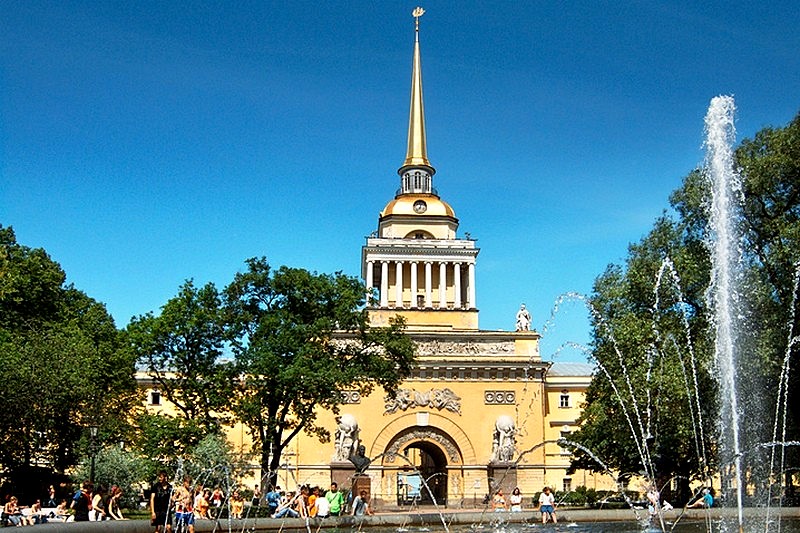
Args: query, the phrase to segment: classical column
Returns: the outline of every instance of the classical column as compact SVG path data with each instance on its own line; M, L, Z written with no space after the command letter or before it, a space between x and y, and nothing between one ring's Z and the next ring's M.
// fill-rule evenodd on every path
M396 285L395 308L403 308L403 261L396 261L396 277L395 281Z
M453 267L454 269L454 309L460 309L462 304L461 287L461 263L454 263Z
M374 278L374 265L373 261L367 261L366 278L366 302L367 306L371 305L370 301L373 295Z
M380 301L380 308L388 308L388 295L389 289L388 284L389 280L388 273L388 261L381 261L381 278Z
M417 267L418 263L415 261L410 261L410 281L411 303L411 308L417 308L417 291L418 293L417 287L418 283L417 276Z
M425 308L432 308L432 262L426 260L425 265Z
M468 309L476 309L476 299L475 276L475 263L469 263L468 268Z
M439 308L444 310L447 306L446 295L446 266L447 266L445 262L439 262Z

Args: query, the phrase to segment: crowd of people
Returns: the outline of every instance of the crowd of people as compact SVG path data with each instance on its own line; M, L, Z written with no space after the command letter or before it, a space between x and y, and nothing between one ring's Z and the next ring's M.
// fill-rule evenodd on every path
M89 481L85 481L69 502L65 499L60 499L57 503L55 488L51 485L48 492L48 496L43 504L42 499L37 499L29 506L20 506L16 496L9 495L3 506L0 521L0 526L21 526L41 524L52 522L70 522L110 520L125 520L122 514L121 501L123 493L121 489L115 485L106 490L103 486L94 487Z
M313 487L306 485L300 487L298 491L287 493L276 487L266 494L265 499L269 515L274 518L322 517L335 516L340 516L346 512L346 496L339 488L337 483L333 482L328 491L317 486ZM352 501L350 508L350 514L357 516L369 515L373 513L366 490L361 490Z
M200 484L194 486L190 477L184 477L180 486L173 487L168 480L166 471L162 470L149 492L149 507L151 523L157 533L171 531L173 522L183 531L193 533L195 520L220 519L223 508L227 510L231 519L244 519L245 500L240 490L233 490L228 498L219 486L213 490ZM2 508L2 525L19 526L32 525L55 521L85 521L124 520L121 503L123 492L116 484L107 489L85 480L69 502L63 498L57 503L55 489L51 485L45 504L38 498L29 506L20 506L16 496L8 495ZM347 514L358 516L373 515L367 490L360 490L355 494L342 492L334 481L328 490L315 486L303 485L296 491L284 491L276 485L262 496L257 484L252 497L252 507L264 506L268 516L278 519L285 518L326 517ZM496 491L491 501L494 511L522 512L523 508L523 495L517 486L507 498L501 489ZM550 487L544 487L538 498L538 510L541 514L542 524L549 522L557 523L555 497ZM659 511L673 508L666 502L660 502L660 495L654 486L648 486L646 492L651 516ZM705 488L695 502L688 504L686 508L711 508L714 504L713 491Z
M182 485L174 488L169 482L165 471L161 471L156 482L150 488L149 508L151 523L156 533L171 531L173 523L183 531L193 533L196 520L219 518L222 509L227 508L231 519L243 519L245 503L242 495L239 490L233 490L228 500L220 488L212 489L199 485L193 486L190 476L184 477ZM285 492L279 487L274 487L265 494L263 500L268 515L273 518L290 518L339 516L346 511L346 497L334 481L329 490L303 485L296 491ZM372 511L366 491L362 490L354 499L351 506L351 514L356 516L371 515ZM256 485L251 505L255 507L262 504L260 491Z

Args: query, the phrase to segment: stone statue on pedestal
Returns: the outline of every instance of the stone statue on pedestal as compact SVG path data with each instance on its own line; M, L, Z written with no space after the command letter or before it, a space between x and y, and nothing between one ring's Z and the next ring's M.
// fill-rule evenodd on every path
M493 441L492 460L495 462L512 462L515 452L515 440L516 430L513 418L507 415L500 415L497 419L493 436Z
M343 414L337 418L337 428L335 434L335 451L333 459L334 462L347 462L356 450L356 444L358 441L358 434L359 426L354 416L349 414Z

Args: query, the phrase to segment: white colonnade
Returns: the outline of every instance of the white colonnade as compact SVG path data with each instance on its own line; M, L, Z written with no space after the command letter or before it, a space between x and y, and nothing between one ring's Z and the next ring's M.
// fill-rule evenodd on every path
M366 289L370 297L375 287L375 262L380 264L379 306L383 308L430 309L435 307L441 309L476 309L475 270L475 263L470 261L421 261L412 259L399 260L369 260L366 265ZM438 288L434 288L434 266L438 266ZM390 271L394 272L394 277L390 280ZM419 268L420 263L424 263L424 269Z

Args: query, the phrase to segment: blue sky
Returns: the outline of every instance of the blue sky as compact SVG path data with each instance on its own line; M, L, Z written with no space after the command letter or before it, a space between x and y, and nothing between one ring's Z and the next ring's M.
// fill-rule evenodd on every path
M265 255L272 264L360 275L360 249L400 182L396 170L404 160L413 40L413 2L288 2L32 1L4 1L0 15L0 223L13 226L21 243L47 249L77 287L106 304L121 327L133 316L158 310L186 279L225 285L248 257ZM702 160L703 118L711 97L727 93L736 97L738 138L750 137L763 126L784 126L800 109L800 10L795 2L511 2L431 1L423 4L421 43L429 157L437 172L433 183L461 220L460 230L478 239L477 293L481 329L513 329L515 312L522 301L532 310L534 327L544 332L542 355L548 360L564 341L588 341L588 321L579 305L567 305L545 329L556 298L567 291L587 293L608 264L624 261L628 244L639 240L668 205L668 196ZM561 353L560 360L584 360L580 354Z

